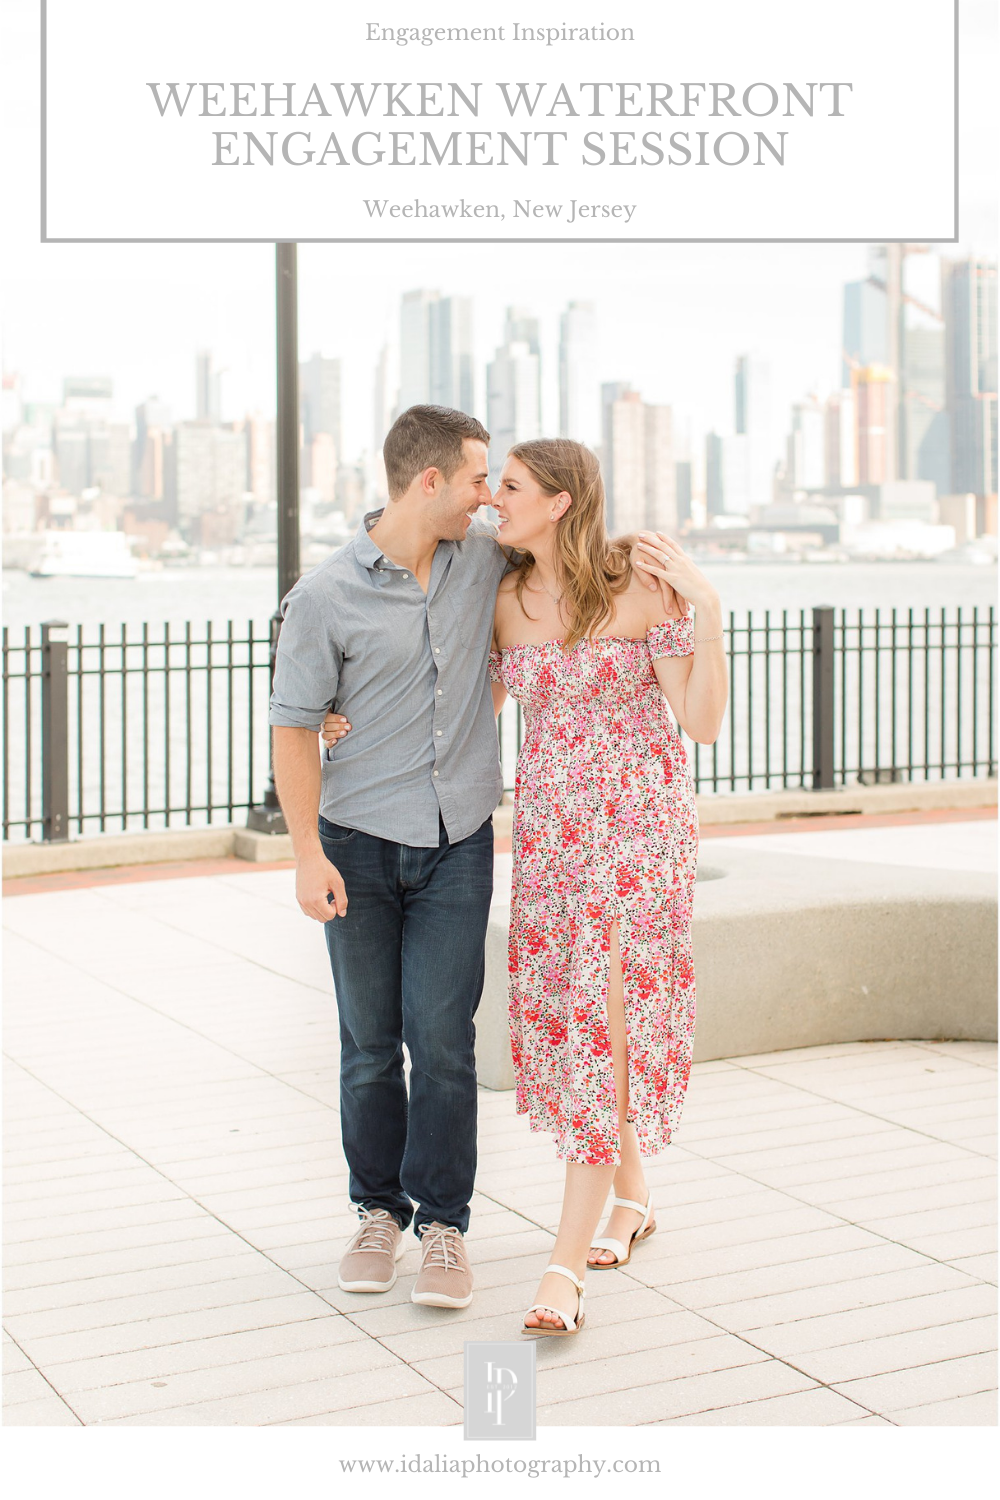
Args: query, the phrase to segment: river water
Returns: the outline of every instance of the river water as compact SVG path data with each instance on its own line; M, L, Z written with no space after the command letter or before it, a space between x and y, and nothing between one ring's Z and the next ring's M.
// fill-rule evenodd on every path
M56 618L75 624L142 622L260 622L261 628L277 604L276 577L273 569L192 567L140 574L135 580L93 579L39 579L13 569L2 573L4 621L15 627ZM703 570L719 591L725 609L736 612L806 608L831 603L839 608L986 607L996 601L997 573L995 567L925 562L780 564L752 561L743 563L705 564Z

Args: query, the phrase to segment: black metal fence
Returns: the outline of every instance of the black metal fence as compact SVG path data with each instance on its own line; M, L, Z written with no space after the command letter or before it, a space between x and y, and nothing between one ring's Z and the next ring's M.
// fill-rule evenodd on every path
M224 627L74 627L52 624L3 632L3 838L56 840L76 835L241 821L265 788L268 764L269 626ZM865 611L821 609L729 615L727 635L731 704L717 744L687 746L698 791L733 792L795 788L820 789L850 784L995 776L995 610L983 609ZM501 716L500 739L506 786L511 787L522 728L518 706L509 703Z

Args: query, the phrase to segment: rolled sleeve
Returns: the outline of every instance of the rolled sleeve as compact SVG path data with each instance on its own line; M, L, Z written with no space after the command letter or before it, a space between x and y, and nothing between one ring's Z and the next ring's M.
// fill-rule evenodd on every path
M336 699L343 659L343 651L334 634L330 601L300 582L288 594L282 604L283 621L278 642L268 724L275 727L292 727L319 730L327 713Z

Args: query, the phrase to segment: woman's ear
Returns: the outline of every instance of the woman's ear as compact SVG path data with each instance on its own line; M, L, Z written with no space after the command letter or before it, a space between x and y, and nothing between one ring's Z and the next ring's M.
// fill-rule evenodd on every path
M550 519L554 522L559 520L566 512L572 503L572 496L567 492L564 491L552 497L550 512Z

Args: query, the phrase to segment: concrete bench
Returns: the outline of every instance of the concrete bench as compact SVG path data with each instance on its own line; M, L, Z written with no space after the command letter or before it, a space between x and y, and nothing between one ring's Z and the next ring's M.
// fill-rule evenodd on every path
M908 1038L997 1039L996 892L994 877L976 872L916 869L817 857L774 854L731 846L716 851L709 844L702 849L693 926L694 957L698 992L695 1061L849 1041ZM514 1083L507 1028L507 944L509 905L495 902L488 931L486 985L476 1020L479 1081L490 1089L510 1089Z

